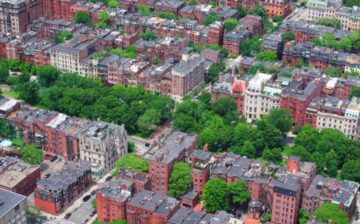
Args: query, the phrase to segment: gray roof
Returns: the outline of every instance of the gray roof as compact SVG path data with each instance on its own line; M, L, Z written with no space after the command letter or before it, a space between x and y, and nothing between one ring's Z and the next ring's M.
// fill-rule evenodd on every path
M0 188L0 219L4 217L6 215L13 209L18 205L23 202L26 198L25 196L6 190Z

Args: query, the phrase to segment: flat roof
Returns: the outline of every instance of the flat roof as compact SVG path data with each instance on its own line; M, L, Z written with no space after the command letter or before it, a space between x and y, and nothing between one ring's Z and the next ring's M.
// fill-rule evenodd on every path
M0 219L7 215L10 211L25 200L26 200L26 197L17 193L6 190L0 188Z

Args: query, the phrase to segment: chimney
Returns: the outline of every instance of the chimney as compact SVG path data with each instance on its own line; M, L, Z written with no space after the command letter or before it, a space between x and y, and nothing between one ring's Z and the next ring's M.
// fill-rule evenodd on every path
M295 156L290 156L287 162L287 166L288 172L294 173L299 171L300 169L300 161L299 157Z
M208 152L208 147L209 149L208 144L209 143L206 143L203 148L204 151L207 152Z

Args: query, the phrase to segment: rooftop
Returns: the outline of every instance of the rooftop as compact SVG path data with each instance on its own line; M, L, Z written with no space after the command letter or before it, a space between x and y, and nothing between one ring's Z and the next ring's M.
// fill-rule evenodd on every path
M26 200L26 197L22 195L6 190L0 188L0 220L6 215L13 209L21 203Z

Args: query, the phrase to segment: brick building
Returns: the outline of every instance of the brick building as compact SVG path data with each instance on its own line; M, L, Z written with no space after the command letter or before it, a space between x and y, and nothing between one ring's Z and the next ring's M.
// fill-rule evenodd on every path
M204 150L194 150L190 157L191 161L191 166L192 186L194 191L198 192L202 192L204 188L205 184L210 178L210 164L212 156L212 154Z
M263 3L269 17L278 16L286 17L286 16L290 14L292 10L291 7L291 1L289 0L264 0Z
M120 169L116 177L117 178L127 180L133 183L134 183L135 193L137 193L141 191L142 190L150 190L151 188L151 181L148 174L147 173L131 171L133 170L125 168L120 168Z
M144 224L148 223L159 224L166 224L169 219L175 212L180 206L180 202L174 198L169 197L162 194L144 190L137 194L132 198L129 201L126 205L126 219L128 224Z
M237 27L239 28L235 28L235 30L225 33L224 36L223 47L233 54L240 54L240 47L241 43L251 38L252 34L246 29L242 27Z
M26 196L30 195L36 187L36 183L38 179L40 179L40 165L32 165L25 163L18 159L13 157L0 157L0 188L15 192Z
M182 97L186 95L187 93L191 91L198 85L205 80L205 60L202 56L198 55L192 55L186 60L181 61L173 67L171 72L172 78L172 88L171 92L172 96L175 100L181 101Z
M36 189L34 194L35 206L42 211L50 214L55 215L61 212L66 208L71 205L72 202L80 196L83 191L87 190L90 186L92 182L91 173L91 168L89 162L81 161L76 163L72 162L69 162L65 164L60 172L52 174L49 178L45 179L38 180Z
M120 219L126 220L126 203L130 198L133 192L134 185L129 181L122 179L117 179L119 180L114 180L107 183L98 190L96 194L96 208L98 220L101 222L109 222L114 221Z
M327 178L317 175L314 179L310 187L305 193L303 197L302 206L307 212L311 214L325 202L337 204L339 206L339 210L346 212L349 219L353 216L356 208L356 201L359 184L355 182L346 180L342 181L337 180L332 178Z
M253 15L247 15L239 20L239 25L243 27L246 27L249 32L254 36L259 35L259 36L263 34L264 33L263 18L259 16Z
M175 162L184 160L185 158L190 156L192 152L197 146L197 136L190 135L185 133L178 132L174 132L167 136L166 138L159 146L154 146L159 148L153 153L144 154L144 158L149 160L149 174L151 181L151 190L158 193L167 194L168 190L169 178L172 168Z
M61 19L70 20L71 18L70 7L78 1L79 0L68 0L70 1L64 0L44 0L43 4L44 6L44 16L45 16L50 19Z

